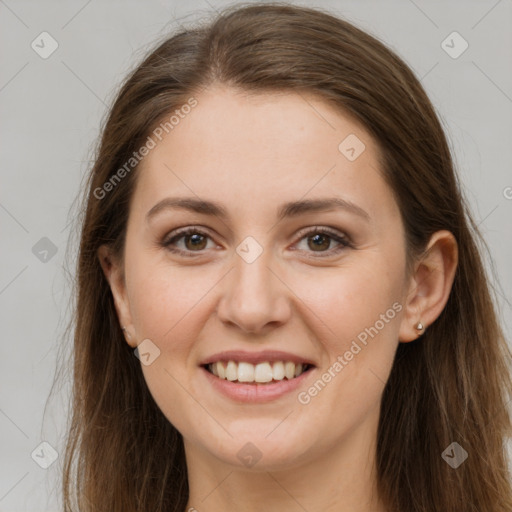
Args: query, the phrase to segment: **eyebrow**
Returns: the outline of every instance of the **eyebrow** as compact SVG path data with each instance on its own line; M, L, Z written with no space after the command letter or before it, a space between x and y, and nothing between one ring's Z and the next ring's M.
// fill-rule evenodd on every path
M336 197L330 198L325 198L293 201L283 204L278 211L278 218L295 217L306 213L317 212L323 212L335 210L345 210L359 216L368 222L371 216L363 209L350 201ZM146 215L146 222L161 212L168 209L184 209L193 212L206 215L216 216L224 220L228 219L229 216L226 209L219 203L192 197L169 197L162 200L152 207Z

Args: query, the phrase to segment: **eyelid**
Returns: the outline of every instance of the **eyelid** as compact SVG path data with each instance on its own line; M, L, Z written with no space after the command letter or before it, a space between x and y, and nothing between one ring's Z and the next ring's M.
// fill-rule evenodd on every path
M200 235L210 239L213 241L213 238L208 232L205 228L198 226L191 225L193 226L187 226L182 228L178 228L167 234L163 239L161 243L162 246L171 252L184 254L188 256L194 256L195 252L200 256L202 251L184 251L180 249L170 249L171 242L178 240L192 234L200 234Z
M297 240L294 244L295 245L301 241L309 235L312 236L316 234L327 235L330 239L335 241L338 245L334 248L326 251L305 251L308 253L306 257L312 259L321 260L322 258L327 259L338 255L343 249L350 248L355 248L349 236L335 228L328 226L316 226L310 226L301 230L296 234Z
M349 236L335 228L328 226L309 226L298 231L295 236L296 241L292 244L294 245L303 240L308 235L322 234L327 236L339 244L336 248L325 251L318 251L319 256L307 256L314 259L327 258L336 254L345 248L354 248L353 244ZM192 226L194 225L176 229L172 232L172 236L166 235L161 243L161 245L171 252L183 255L186 257L192 257L201 256L204 250L196 251L191 251L179 249L170 249L171 243L192 234L198 234L212 240L213 242L213 237L209 234L207 229L199 226ZM317 251L305 251L314 253Z
M346 233L342 232L335 228L328 226L314 225L316 226L310 226L299 230L295 236L300 240L307 235L317 233L326 234L330 236L335 239L339 239L348 244L352 242L349 237Z

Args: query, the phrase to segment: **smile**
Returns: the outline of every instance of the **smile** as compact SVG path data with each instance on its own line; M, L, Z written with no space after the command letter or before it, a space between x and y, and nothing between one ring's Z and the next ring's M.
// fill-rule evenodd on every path
M301 375L313 366L306 363L295 363L291 361L266 361L255 364L241 361L237 362L230 360L228 361L218 361L204 366L210 373L221 379L236 383L255 384L269 384L285 380L291 380Z

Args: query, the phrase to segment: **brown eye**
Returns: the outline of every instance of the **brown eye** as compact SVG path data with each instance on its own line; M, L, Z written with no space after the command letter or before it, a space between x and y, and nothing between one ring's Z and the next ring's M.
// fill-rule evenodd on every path
M331 238L322 234L317 234L308 237L308 246L314 251L318 252L317 249L323 252L322 249L329 249Z
M184 255L194 255L190 253L199 253L207 248L208 240L211 239L209 235L196 228L189 228L182 230L172 236L165 239L161 244L165 248L172 252Z
M303 232L298 244L300 250L310 254L311 257L324 257L332 256L347 248L354 247L348 238L348 237L336 231L326 228L317 227L314 229L309 229L309 231ZM306 241L306 248L300 248L302 240ZM311 253L317 253L319 256L311 255ZM331 248L333 241L335 245L334 248Z
M198 233L190 235L186 235L183 237L185 241L185 246L187 250L192 250L197 249L201 250L205 248L206 244L206 237Z

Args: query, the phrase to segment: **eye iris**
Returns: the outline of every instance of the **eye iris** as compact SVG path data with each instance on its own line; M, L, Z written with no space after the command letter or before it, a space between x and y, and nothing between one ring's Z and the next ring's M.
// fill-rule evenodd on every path
M188 235L185 237L187 249L193 248L191 249L197 248L202 249L205 247L201 246L200 247L201 242L205 243L205 239L206 240L204 236L199 234L191 234L193 235ZM188 245L188 241L192 241L192 245L190 248Z
M307 239L309 248L316 252L323 252L322 250L329 249L331 238L328 234L318 233L317 234L308 236ZM203 250L205 247L207 239L204 235L196 232L191 234L184 234L183 237L185 241L186 249L192 251L195 249Z
M310 245L310 248L316 248L314 249L323 248L328 248L329 244L329 237L325 235L320 234L316 234L307 238L310 242L312 240L318 241L319 239L324 241L324 244L319 245L315 242L313 246Z

